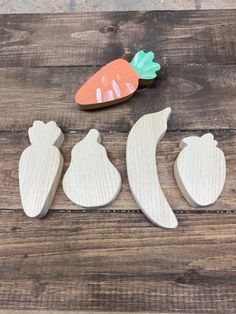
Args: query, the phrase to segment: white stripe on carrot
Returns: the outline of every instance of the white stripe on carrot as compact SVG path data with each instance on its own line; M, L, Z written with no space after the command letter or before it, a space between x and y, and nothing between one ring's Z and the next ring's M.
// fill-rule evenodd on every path
M128 92L133 93L135 90L134 86L129 82L126 83L126 84L128 91Z
M98 88L96 90L96 97L97 103L101 103L102 101L102 95L101 90L102 89Z
M108 90L107 93L108 100L111 101L114 99L113 92L112 90Z
M121 95L119 87L114 79L113 81L112 79L112 86L115 93L117 97L120 97Z

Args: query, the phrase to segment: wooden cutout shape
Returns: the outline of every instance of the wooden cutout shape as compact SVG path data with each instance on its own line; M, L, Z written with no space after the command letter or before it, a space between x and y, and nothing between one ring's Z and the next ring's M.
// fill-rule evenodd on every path
M41 218L46 215L53 199L58 186L62 171L63 165L63 158L58 148L60 147L64 140L64 136L60 129L54 121L51 121L45 124L43 121L35 121L28 132L31 145L23 151L20 158L19 167L19 182L22 206L24 211L27 216L32 217Z
M195 136L185 137L180 143L180 147L182 150L179 154L175 162L174 168L174 172L177 183L182 193L190 205L194 207L210 205L214 203L222 192L226 176L226 164L224 154L216 145L218 144L211 133L207 133L201 137Z
M167 121L169 118L171 112L171 108L167 108L162 111L142 116L133 126L128 136L126 154L128 178L130 187L134 198L141 209L148 219L152 221L156 225L167 228L175 228L178 224L176 217L169 205L161 189L157 173L156 162L156 146L165 134L167 127Z
M63 189L68 198L74 203L83 207L91 208L104 206L112 202L118 195L121 188L121 175L108 158L105 147L101 143L101 137L99 132L95 129L91 129L85 138L73 147L72 152L71 163L63 179Z
M77 92L75 98L76 103L78 104L80 109L85 110L97 109L119 103L124 101L131 97L137 89L139 85L148 85L144 81L151 83L153 79L157 76L156 72L160 70L160 65L153 61L154 57L154 53L150 51L146 53L141 49L134 57L130 63L123 59L118 59L111 62L102 68L91 77Z

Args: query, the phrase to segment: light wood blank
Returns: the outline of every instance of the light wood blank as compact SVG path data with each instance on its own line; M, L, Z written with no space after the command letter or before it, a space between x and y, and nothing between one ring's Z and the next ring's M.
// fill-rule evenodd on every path
M89 208L105 206L114 200L117 196L121 188L121 177L118 171L109 160L105 148L101 144L101 137L99 132L95 129L91 129L85 138L73 147L72 152L71 163L63 179L63 188L65 193L71 201L80 206Z
M41 121L35 121L29 131L29 138L32 145L24 150L21 156L19 164L19 180L21 199L24 211L27 216L40 218L46 215L55 194L60 179L63 166L63 157L58 149L61 145L64 139L64 135L54 121L51 121L46 124Z
M184 196L191 206L195 207L202 206L207 206L213 204L217 199L221 193L223 188L226 176L226 164L224 154L217 146L216 148L217 143L211 133L207 133L201 137L195 136L191 136L183 139L180 143L180 147L182 150L176 160L174 167L175 178L180 189Z
M169 118L171 112L171 108L167 108L162 111L142 116L133 126L128 136L126 152L128 178L130 187L134 198L143 212L154 224L167 228L175 228L178 224L177 220L164 195L161 189L157 173L156 162L156 146L165 134L167 127L167 121Z

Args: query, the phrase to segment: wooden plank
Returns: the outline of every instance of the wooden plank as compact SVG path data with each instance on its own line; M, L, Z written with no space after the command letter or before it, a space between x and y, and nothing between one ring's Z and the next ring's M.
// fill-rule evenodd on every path
M51 310L13 310L3 309L5 310L0 310L0 314L61 314L57 311ZM71 311L63 310L63 314L103 314L107 313L112 314L130 314L130 312L110 311L109 312L105 311L106 312L102 311ZM165 312L158 312L158 314L171 314L174 312L169 312L163 311ZM153 314L153 312L146 312L145 310L145 313L143 312L138 312L141 313L148 314Z
M17 133L12 134L2 134L0 138L0 192L0 207L8 209L21 208L18 183L18 164L21 153L29 144L29 142L27 134ZM203 135L202 131L196 132L168 132L160 143L157 148L157 162L160 182L167 199L174 210L194 210L185 200L179 190L174 178L173 170L174 162L180 152L179 143L182 138L192 135ZM104 133L103 131L102 136L103 143L107 150L109 158L113 164L121 174L123 183L121 192L115 202L103 209L110 208L114 210L132 210L138 208L131 195L127 180L125 151L126 147L127 134L123 133ZM225 186L221 196L215 204L206 208L200 209L201 211L210 210L236 210L235 201L236 155L235 146L236 148L236 131L229 131L218 131L214 132L215 139L219 142L219 147L224 151L226 159L227 173ZM81 133L75 134L71 133L65 135L65 140L60 150L65 160L63 174L69 166L72 147L84 137L86 133ZM81 209L68 200L63 191L60 183L53 202L51 208L59 210L62 209Z
M172 109L172 116L168 124L168 130L217 129L226 129L235 128L236 120L235 100L236 96L236 66L189 65L187 66L174 66L164 67L160 76L151 87L139 89L131 99L125 103L95 111L88 112L80 111L74 101L74 96L77 89L96 69L91 67L43 68L0 68L0 89L1 97L0 108L1 112L0 119L0 129L6 131L26 131L33 122L38 119L45 121L55 120L64 130L88 130L93 127L101 131L109 131L128 132L136 120L144 114L159 111L169 105Z
M135 52L144 48L155 52L162 64L187 64L191 63L202 64L235 64L236 60L235 54L236 42L235 34L236 30L236 10L223 10L219 11L175 11L123 12L86 13L68 14L42 14L0 15L1 42L0 55L0 66L61 66L105 64L115 58L119 57L125 52L130 51Z
M2 309L72 310L102 311L123 311L135 313L152 311L156 313L162 312L199 313L235 313L236 304L235 251L235 230L236 216L232 214L178 214L180 228L170 231L154 227L141 213L109 213L105 215L98 212L86 213L59 213L51 212L45 220L30 220L20 212L0 211L0 278L0 305Z
M12 310L4 309L5 310L0 310L0 314L60 314L60 312L52 310L14 310L16 309ZM112 311L112 310L108 312L106 311L93 311L95 310L89 311L73 311L63 310L62 314L103 314L107 313L112 314L130 314L130 312L126 312L122 311L122 313L119 311ZM163 311L165 312L158 312L158 314L171 314L174 312L169 312ZM145 310L145 314L153 314L153 312L146 312ZM144 312L140 312L138 313L142 313Z

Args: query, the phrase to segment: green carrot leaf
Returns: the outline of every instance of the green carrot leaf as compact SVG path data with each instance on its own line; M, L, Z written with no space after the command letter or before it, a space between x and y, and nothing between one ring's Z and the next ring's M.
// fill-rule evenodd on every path
M160 64L156 62L153 61L154 57L154 53L150 51L146 53L142 50L138 52L137 52L134 57L130 63L131 67L138 73L140 78L148 80L157 77L157 73L155 73L161 69L161 68Z

